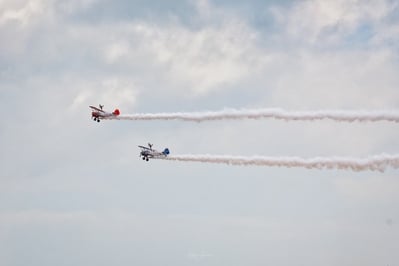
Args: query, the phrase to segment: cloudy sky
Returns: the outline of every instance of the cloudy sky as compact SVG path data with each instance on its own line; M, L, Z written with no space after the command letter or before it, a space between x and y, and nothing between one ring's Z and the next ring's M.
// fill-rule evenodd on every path
M285 156L351 156L362 157L374 154L399 152L398 125L390 122L360 123L263 121L173 122L91 121L88 105L104 104L107 109L119 108L122 113L218 110L225 108L263 108L278 107L291 110L338 109L397 109L399 102L399 0L318 0L302 1L252 0L248 1L208 0L155 1L129 0L0 0L0 107L3 117L0 127L0 265L11 265L262 265L399 265L399 225L399 189L398 170L389 169L386 173L229 166L165 161L142 162L137 146L152 142L159 150L167 146L173 153Z

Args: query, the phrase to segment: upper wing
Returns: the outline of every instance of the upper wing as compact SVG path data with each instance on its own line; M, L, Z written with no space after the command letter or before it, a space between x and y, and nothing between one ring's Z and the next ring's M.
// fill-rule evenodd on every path
M138 147L144 150L152 151L151 150L151 149L147 147L139 145Z
M104 111L98 108L93 106L89 106L89 108L91 108L93 110L104 113Z

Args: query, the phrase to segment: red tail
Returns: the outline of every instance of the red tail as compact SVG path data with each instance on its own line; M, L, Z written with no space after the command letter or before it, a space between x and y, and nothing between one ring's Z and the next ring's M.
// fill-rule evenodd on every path
M120 113L119 109L115 109L113 113L116 117L117 116L121 114Z

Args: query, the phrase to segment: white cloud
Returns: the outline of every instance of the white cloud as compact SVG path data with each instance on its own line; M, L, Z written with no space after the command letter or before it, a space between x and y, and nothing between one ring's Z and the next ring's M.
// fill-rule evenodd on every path
M100 1L98 0L70 0L66 1L60 0L52 0L54 3L55 8L56 6L57 11L60 11L67 14L73 14L76 12L83 11L81 10L86 10L91 7L98 2Z
M116 77L112 78L108 78L98 81L90 83L84 82L75 85L79 86L78 88L74 88L77 94L74 96L69 109L73 111L77 111L81 105L93 104L93 99L97 100L99 104L105 105L107 110L110 108L114 108L117 107L126 110L132 109L136 102L138 91L136 86L133 81L125 78L119 78Z
M125 69L145 69L147 77L156 76L165 85L177 93L195 96L200 95L208 95L212 92L225 89L230 85L248 78L255 72L259 71L267 57L259 46L257 32L250 27L245 21L233 16L228 13L224 13L210 5L206 0L197 5L200 26L189 27L180 21L173 19L165 23L148 22L144 20L135 20L108 25L69 25L62 34L61 38L65 38L67 44L78 42L83 49L89 49L88 53L95 57L103 60L103 64L117 67L121 66Z
M399 100L396 90L399 79L395 70L397 66L391 56L392 52L385 49L371 51L341 51L313 52L305 51L291 57L283 57L283 61L276 66L281 71L271 81L275 90L272 95L274 104L279 104L307 109L311 108L324 109L338 108L353 109L385 109L395 108Z
M193 94L206 94L248 77L252 71L258 71L257 67L262 61L264 56L262 56L256 42L256 33L247 26L244 22L233 20L218 26L212 25L207 25L198 29L190 29L178 23L173 23L165 25L157 25L140 22L124 25L122 30L117 33L109 33L114 36L110 39L118 39L119 41L110 41L104 40L105 45L103 49L106 62L112 64L122 64L128 67L137 64L137 59L144 57L145 62L156 67L153 71L160 67L166 72L160 74L170 86Z
M297 2L291 9L273 9L275 15L277 19L284 27L289 36L303 42L314 44L327 43L336 43L342 40L342 38L356 30L362 23L369 23L373 24L377 23L391 11L393 10L394 6L391 1L383 1L373 0L369 1L359 0L341 0L333 1L310 0Z
M137 69L136 80L149 79L155 77L163 83L162 87L170 89L172 93L188 95L192 97L208 95L213 92L225 89L237 82L250 78L253 73L259 72L267 57L258 44L257 32L253 29L243 20L215 8L205 1L202 5L197 6L200 26L188 27L180 21L176 20L160 23L137 20L107 24L90 24L68 23L69 10L84 10L96 3L92 1L86 1L80 5L70 1L66 7L62 2L44 2L44 0L31 0L32 5L37 7L34 13L37 17L39 23L37 27L45 30L33 35L34 31L28 27L18 34L16 38L11 38L12 42L2 43L2 50L9 58L11 50L24 65L33 67L38 64L59 64L64 67L77 60L84 72L93 67L105 69L104 75L112 77L116 72L119 79L129 79L129 75L112 70L123 68L126 73L130 69ZM21 14L20 22L27 26L31 26L31 16ZM81 72L67 73L78 79ZM14 37L14 33L9 32L10 37ZM94 62L98 65L88 65ZM30 10L27 6L22 9ZM32 44L36 45L32 51Z
M159 28L160 29L149 28L152 34L150 42L159 62L169 66L169 77L170 81L178 86L199 94L205 93L222 88L222 87L233 83L248 76L252 67L251 62L256 59L257 49L255 42L255 34L244 24L237 22L233 22L223 25L219 28L208 27L194 31L186 29L180 26L165 29Z
M119 42L115 42L109 45L109 47L106 47L105 50L105 58L107 62L108 63L113 64L111 63L115 62L128 54L131 48L127 42L123 41Z
M23 27L27 26L44 15L49 10L49 6L51 6L51 0L35 0L15 1L11 1L3 0L0 6L0 26L1 26L7 23L17 22Z

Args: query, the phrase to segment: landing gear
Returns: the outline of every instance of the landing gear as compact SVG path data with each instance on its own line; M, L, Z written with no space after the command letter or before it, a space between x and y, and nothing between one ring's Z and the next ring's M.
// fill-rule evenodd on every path
M147 156L146 160L148 163L149 160Z

